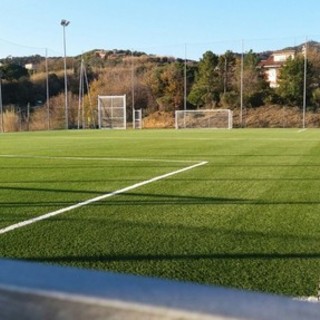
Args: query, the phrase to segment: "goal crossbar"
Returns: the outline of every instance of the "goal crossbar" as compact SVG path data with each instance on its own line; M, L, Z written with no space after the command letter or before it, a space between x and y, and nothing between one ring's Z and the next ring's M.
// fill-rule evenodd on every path
M175 113L175 129L200 128L218 128L231 129L233 125L233 115L231 109L204 109L200 110L177 110Z

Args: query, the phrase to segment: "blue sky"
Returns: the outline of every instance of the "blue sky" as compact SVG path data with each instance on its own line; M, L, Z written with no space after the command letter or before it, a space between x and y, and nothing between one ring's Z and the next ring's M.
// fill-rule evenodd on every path
M46 47L50 56L63 56L63 35L60 23L62 18L72 21L66 29L67 45L67 55L74 56L93 49L124 49L137 50L160 55L170 55L183 58L199 59L205 51L210 50L216 53L222 53L228 50L238 51L253 49L254 51L273 50L302 43L307 39L320 41L320 24L319 20L320 0L149 0L1 0L0 39L0 58L36 54L44 55Z

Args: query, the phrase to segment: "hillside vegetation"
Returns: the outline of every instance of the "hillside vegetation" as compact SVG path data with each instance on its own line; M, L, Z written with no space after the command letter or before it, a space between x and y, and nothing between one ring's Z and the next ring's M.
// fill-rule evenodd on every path
M318 43L308 42L308 60L303 59L302 46L294 47L297 53L295 58L289 60L281 70L278 87L271 89L259 64L266 57L270 52L258 53L251 51L245 53L242 61L241 54L229 51L222 55L218 55L210 51L205 52L199 61L186 60L170 57L163 57L125 50L93 50L80 56L67 57L69 116L69 128L85 127L94 129L97 125L97 95L127 95L127 120L132 121L132 108L143 110L144 127L173 127L174 110L191 109L231 108L234 112L234 127L300 127L302 122L302 109L304 97L304 83L306 79L306 126L318 127L319 123L318 111L320 106L320 51ZM22 130L35 130L64 128L65 123L64 71L62 57L51 57L47 59L39 56L1 59L3 114L3 131ZM241 88L242 86L243 119L239 119ZM31 65L31 69L23 68L27 64ZM303 78L306 70L307 79Z

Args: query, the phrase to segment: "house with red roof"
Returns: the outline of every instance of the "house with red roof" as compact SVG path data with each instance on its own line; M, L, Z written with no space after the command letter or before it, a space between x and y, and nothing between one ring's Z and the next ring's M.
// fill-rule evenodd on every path
M295 50L279 50L281 51L276 51L271 54L268 59L260 61L260 66L262 69L269 83L271 88L275 88L279 86L278 83L278 79L281 67L285 64L286 61L290 58L294 59L296 52Z

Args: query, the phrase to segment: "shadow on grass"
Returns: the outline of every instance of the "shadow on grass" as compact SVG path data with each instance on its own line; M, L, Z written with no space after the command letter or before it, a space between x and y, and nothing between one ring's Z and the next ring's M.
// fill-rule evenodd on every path
M174 261L195 261L202 260L206 261L233 260L300 260L320 260L320 254L317 250L320 239L319 235L303 233L303 234L277 232L268 230L238 230L231 226L225 228L203 225L185 225L183 221L177 220L166 223L147 221L127 221L120 218L106 220L94 218L84 219L71 219L66 228L72 236L77 229L73 230L73 225L80 220L85 227L81 228L81 237L75 236L76 240L71 236L65 243L69 249L74 246L74 242L94 233L96 241L103 243L107 239L118 252L108 253L103 247L94 245L89 253L83 254L77 249L78 255L67 254L58 256L56 255L48 256L44 253L39 253L39 257L24 257L29 260L64 264L73 263L78 264L93 263L131 262ZM125 254L120 252L127 251L123 235L130 240L129 252ZM225 248L221 248L221 252L217 252L216 245L225 242ZM48 222L48 230L57 230L52 224ZM58 222L62 221L60 217L53 218ZM50 244L54 239L50 238Z
M320 259L320 253L213 253L211 254L131 254L95 255L73 256L41 257L33 257L27 258L27 260L40 262L63 263L84 263L107 262L117 262L162 261L185 260L281 260L283 259L288 260L304 259L302 260L316 259Z
M0 186L0 192L1 190L18 191L24 191L37 192L62 193L68 193L87 194L93 194L100 195L106 193L110 192L108 191L102 192L91 190L74 190L68 189L50 188L30 187L23 187L19 186L15 187L7 186Z
M139 206L144 205L148 206L173 205L254 205L316 205L320 204L320 200L307 200L303 201L299 200L294 201L279 200L272 199L268 200L262 199L247 199L222 197L177 195L150 193L134 193L127 192L123 193L120 193L104 200L100 200L87 205L88 207L93 206L101 207L116 206ZM70 206L88 199L82 196L78 199L73 199L69 201L63 201L59 200L55 201L39 201L35 200L14 202L12 201L0 202L0 218L1 216L1 208L22 207L36 207L51 208L53 207L62 208ZM49 189L16 187L0 188L0 190L3 189L38 192L46 192L72 194L79 194L79 196L87 194L93 195L89 199L103 195L106 195L113 192L106 191L104 192L80 190Z
M261 230L239 230L230 225L223 228L215 226L203 225L206 221L198 221L198 225L189 225L183 221L183 214L170 222L148 221L127 221L118 216L108 219L102 216L94 218L85 216L55 217L37 230L37 239L41 240L41 244L35 243L35 251L30 249L30 242L23 243L15 257L31 261L65 264L86 265L133 262L141 263L164 262L175 262L190 263L194 262L241 261L252 261L257 260L272 261L289 260L293 261L306 260L320 261L320 256L317 245L320 239L319 234L308 234L305 229L303 234L277 232L266 229ZM30 239L30 230L26 229L22 234L26 239ZM109 253L107 249L109 245L114 251ZM150 212L150 219L154 213ZM249 220L250 227L254 227ZM66 225L60 224L68 221ZM63 253L65 249L69 253ZM85 252L81 249L83 245ZM43 234L47 235L43 239Z
M204 204L204 205L217 203L221 204L226 203L240 203L250 201L248 200L233 198L214 197L194 196L159 194L137 193L124 192L113 196L117 200L110 200L109 198L104 201L95 202L89 205L107 206L114 205L144 205L177 204L181 205L186 204ZM68 201L34 201L0 202L0 207L25 207L23 206L32 207L55 207L59 206L66 207L74 204L78 202L87 201L82 196L81 199L75 199ZM95 197L112 193L113 191L98 192L98 191L73 190L55 189L30 188L22 187L0 187L0 190L30 191L35 192L69 193L73 193L81 195L87 194L91 194ZM126 200L122 198L126 196ZM132 197L132 199L128 198Z

